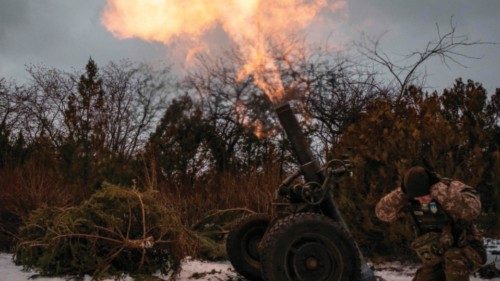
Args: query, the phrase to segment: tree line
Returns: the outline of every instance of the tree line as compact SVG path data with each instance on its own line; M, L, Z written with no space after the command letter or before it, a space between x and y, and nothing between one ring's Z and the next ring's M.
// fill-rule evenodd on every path
M185 220L191 222L202 213L217 208L241 206L266 210L277 182L296 166L273 111L273 105L249 77L240 79L238 70L243 62L233 51L222 58L199 57L197 67L181 80L176 78L168 67L156 68L126 61L116 62L100 67L90 58L83 71L73 73L37 66L27 67L30 78L24 85L0 78L0 157L2 234L15 234L16 228L32 209L47 205L68 205L88 197L107 181L117 184L158 190L183 203L181 210L186 212ZM385 84L378 74L348 59L315 52L308 53L302 50L277 55L276 59L287 93L286 98L300 114L300 121L318 157L323 160L349 153L355 167L354 177L343 182L336 195L339 203L361 244L380 253L403 246L407 231L401 225L391 226L390 231L374 217L373 208L379 198L397 185L405 169L416 164L431 168L444 176L457 178L477 187L482 195L486 224L499 228L500 176L499 128L500 92L489 94L479 83L457 79L454 86L441 92L428 92L418 86ZM401 242L395 248L388 245L394 241Z

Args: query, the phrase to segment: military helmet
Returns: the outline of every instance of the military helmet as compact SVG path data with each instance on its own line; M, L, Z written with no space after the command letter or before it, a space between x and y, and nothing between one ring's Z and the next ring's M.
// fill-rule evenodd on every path
M430 192L430 188L433 184L437 182L435 178L435 174L420 166L414 166L407 171L403 177L402 190L406 193L408 197L413 198L428 195Z

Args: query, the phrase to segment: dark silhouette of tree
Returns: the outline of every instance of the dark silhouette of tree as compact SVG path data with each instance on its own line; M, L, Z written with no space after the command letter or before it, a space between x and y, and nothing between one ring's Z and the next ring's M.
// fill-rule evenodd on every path
M80 76L78 87L78 92L69 94L67 108L64 113L64 121L67 127L68 134L66 138L62 154L64 160L73 170L73 175L79 175L85 185L91 184L91 180L105 155L107 153L104 149L107 121L106 115L105 92L103 89L103 82L98 73L98 69L96 63L90 58L86 66L86 73Z
M406 240L411 239L412 231L401 224L390 226L383 224L375 218L373 209L378 200L398 185L404 172L413 165L421 165L433 170L445 177L461 180L479 190L482 195L484 209L488 214L492 214L493 206L498 202L499 174L498 139L494 132L499 128L499 121L491 109L494 104L495 96L489 98L483 86L470 80L465 83L459 78L451 89L445 89L441 95L436 92L427 93L416 87L410 87L401 100L396 101L386 98L378 98L371 102L358 121L349 126L338 142L334 146L334 153L330 157L339 156L349 148L353 148L352 160L355 164L355 176L344 183L346 187L336 190L339 204L348 221L352 223L354 232L358 239L372 251L380 253L397 250L401 253L406 252ZM500 223L497 216L489 223L499 229Z
M182 97L172 100L164 115L155 131L151 136L146 149L147 158L152 158L156 164L154 168L159 169L154 173L162 176L168 180L183 185L192 186L196 178L200 173L204 166L208 165L206 157L206 153L202 148L202 142L204 133L203 129L203 114L199 105L194 103L192 99L187 96Z
M190 73L183 84L184 89L197 98L203 112L204 142L210 153L214 170L220 174L227 172L240 172L246 170L248 164L262 162L262 158L270 148L271 144L268 140L274 140L275 120L271 105L264 95L253 83L250 76L244 79L238 79L239 64L243 62L233 53L229 53L227 57L214 59L203 57L199 58L197 71ZM260 139L254 135L256 131L268 136L267 140Z

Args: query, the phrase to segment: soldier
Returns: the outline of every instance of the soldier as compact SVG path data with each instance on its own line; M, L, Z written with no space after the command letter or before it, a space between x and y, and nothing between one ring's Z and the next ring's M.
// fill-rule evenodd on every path
M486 253L481 235L472 221L481 214L481 204L479 196L475 189L459 181L443 179L439 178L436 174L416 165L408 170L404 176L402 185L382 198L378 203L375 210L377 218L386 222L393 222L404 216L408 216L413 223L416 234L416 239L411 245L422 261L422 265L417 271L413 281L464 281L469 280L469 275L481 267L486 261Z

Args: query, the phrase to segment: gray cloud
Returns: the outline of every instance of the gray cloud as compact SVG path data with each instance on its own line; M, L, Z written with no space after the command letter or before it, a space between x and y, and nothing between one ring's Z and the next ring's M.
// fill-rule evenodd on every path
M81 69L87 60L91 56L99 63L128 58L137 61L153 62L158 60L179 61L176 51L180 46L174 46L174 51L168 52L162 45L133 40L118 40L105 30L100 21L100 15L105 4L105 0L70 1L66 0L0 0L0 77L9 77L20 80L26 79L25 64L34 63L70 70L74 68ZM321 28L313 34L316 39L333 33L331 40L347 41L359 38L361 31L376 36L386 31L390 31L384 38L383 45L387 50L396 53L404 53L423 47L427 41L435 37L435 22L445 28L453 14L459 32L469 34L473 39L500 42L500 22L497 18L500 10L500 0L480 0L476 1L462 0L368 0L348 0L348 20L333 20L338 24ZM478 46L465 51L469 54L484 57L477 61L466 61L469 68L455 67L448 69L435 60L428 65L430 75L429 84L438 87L449 86L457 76L461 76L483 82L489 90L499 86L500 76L497 68L500 63L499 46Z
M121 41L116 39L103 28L100 22L100 14L104 6L104 1L97 0L79 1L48 0L42 1L14 0L1 0L0 7L3 22L3 14L9 15L8 19L9 25L4 26L4 35L0 40L0 76L12 77L21 80L26 79L25 64L44 64L48 66L71 70L71 68L82 68L90 56L100 63L105 63L110 60L117 60L127 58L139 61L144 61L157 59L166 53L159 44L150 44L136 40L129 40ZM19 3L14 5L12 2Z
M20 1L5 0L1 0L0 3L0 47L7 42L6 33L10 30L16 28L16 25L20 25L26 21L27 3Z
M5 0L0 1L0 5L3 9L0 9L0 25L2 28L17 24L17 23L21 23L24 21L24 17L26 13L27 2L19 1Z

